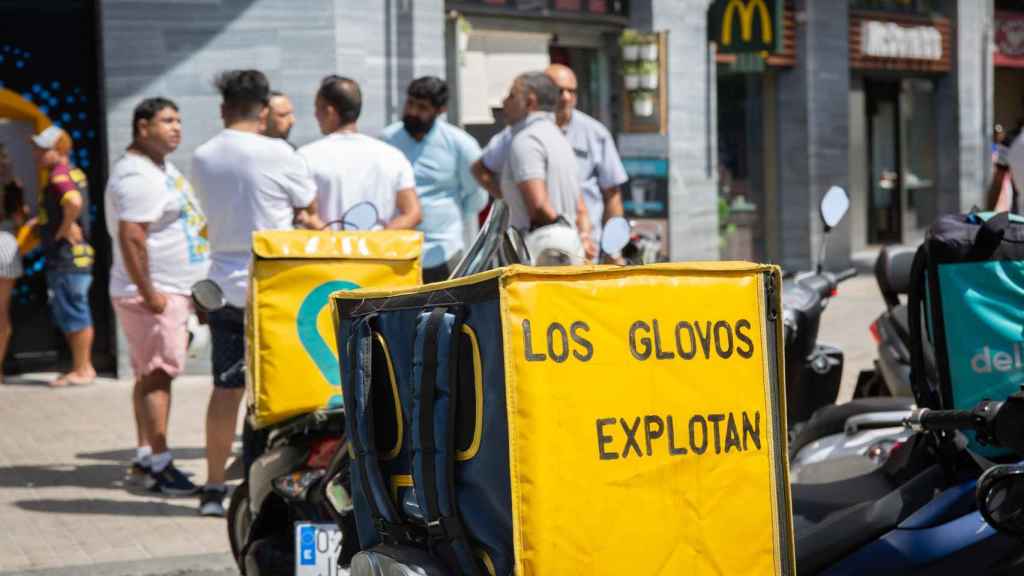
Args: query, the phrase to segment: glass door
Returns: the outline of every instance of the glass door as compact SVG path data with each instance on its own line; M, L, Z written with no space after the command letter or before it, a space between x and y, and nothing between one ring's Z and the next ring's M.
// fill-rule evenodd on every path
M899 106L899 85L895 83L867 83L867 101L869 161L868 174L871 192L868 205L868 241L872 244L898 243L902 240L901 177Z

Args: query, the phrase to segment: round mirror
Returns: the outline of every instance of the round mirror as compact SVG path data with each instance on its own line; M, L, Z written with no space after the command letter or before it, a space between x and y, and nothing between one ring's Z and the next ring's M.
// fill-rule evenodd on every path
M985 520L995 529L1018 536L1024 536L1024 464L994 466L986 471L979 480L977 494L978 506Z
M222 290L217 283L209 279L203 279L192 285L191 292L192 298L197 307L202 310L208 312L219 310L227 304Z
M820 209L821 217L827 229L834 228L842 219L848 210L850 205L849 197L846 191L842 188L837 186L832 186L825 194L821 202Z
M617 254L626 246L630 239L631 229L629 221L622 217L612 217L603 226L600 244L601 251L607 254Z
M342 220L342 229L347 230L372 230L378 223L378 213L376 208L371 202L365 201L356 204L349 209L345 214Z

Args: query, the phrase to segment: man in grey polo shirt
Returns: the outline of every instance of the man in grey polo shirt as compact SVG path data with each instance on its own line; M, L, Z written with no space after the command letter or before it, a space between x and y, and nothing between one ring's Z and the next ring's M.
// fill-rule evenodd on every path
M628 179L611 134L600 122L575 108L577 101L577 80L572 70L562 64L552 64L544 73L553 80L559 92L558 102L555 108L556 123L566 136L573 150L586 208L592 224L591 238L596 246L599 242L602 223L613 217L624 215L620 188ZM473 170L479 181L486 187L489 179L494 180L504 164L512 132L506 128L490 141Z
M509 207L510 225L525 233L532 229L551 224L561 217L578 230L582 239L589 238L590 225L581 196L574 154L568 141L555 124L553 112L558 97L557 87L549 77L539 72L522 74L515 79L503 104L505 117L510 126L510 136L505 161L500 171L500 188L490 187L495 196L504 198Z

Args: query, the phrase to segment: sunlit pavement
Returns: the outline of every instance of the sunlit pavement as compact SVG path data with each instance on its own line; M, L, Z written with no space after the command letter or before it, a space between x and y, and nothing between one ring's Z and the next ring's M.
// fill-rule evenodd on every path
M52 374L11 377L0 388L0 573L134 561L198 555L208 568L231 567L225 520L199 517L196 498L165 498L125 484L124 471L134 452L134 431L129 382L101 379L91 386L50 390L46 385ZM205 479L204 442L205 411L211 385L209 377L187 377L174 382L169 441L177 464L199 483ZM82 568L63 573L90 574Z

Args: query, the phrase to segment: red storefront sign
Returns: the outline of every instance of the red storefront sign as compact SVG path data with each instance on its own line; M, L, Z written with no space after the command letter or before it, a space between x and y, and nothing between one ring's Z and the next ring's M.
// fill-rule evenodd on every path
M1024 12L1012 12L996 11L996 20L995 42L996 48L993 60L995 66L1003 67L1024 68Z

